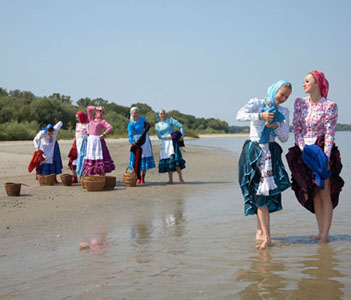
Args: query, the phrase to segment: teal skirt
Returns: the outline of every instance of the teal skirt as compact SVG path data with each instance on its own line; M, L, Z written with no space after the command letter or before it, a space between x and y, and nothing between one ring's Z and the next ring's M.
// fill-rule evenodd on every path
M288 175L286 171L281 158L282 148L275 142L269 143L269 149L271 153L272 161L272 168L274 181L278 188L271 190L268 196L261 195L257 195L257 192L261 178L261 173L259 167L259 163L261 159L262 151L258 143L247 140L244 144L239 161L238 174L239 183L244 197L244 212L245 216L257 214L257 208L267 206L270 213L277 211L282 210L281 197L281 192L287 189L291 186Z
M180 150L178 141L174 140L173 141L173 145L175 154L172 154L168 159L164 159L160 160L159 165L159 173L173 172L176 171L176 168L184 169L185 167L185 161L182 157L181 151Z

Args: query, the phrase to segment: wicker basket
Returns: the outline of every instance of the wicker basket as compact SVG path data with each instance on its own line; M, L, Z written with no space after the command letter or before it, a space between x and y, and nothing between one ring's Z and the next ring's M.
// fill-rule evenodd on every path
M114 176L105 176L105 181L104 190L113 190L116 184L116 177Z
M86 189L86 178L89 176L83 175L80 179L81 185L83 189Z
M21 187L21 183L17 183L7 182L9 183L5 183L4 185L8 196L19 196L20 194Z
M135 187L136 185L137 180L137 176L135 172L134 171L130 172L128 172L128 168L127 167L126 171L123 176L123 181L126 187Z
M69 174L62 174L60 177L62 182L64 186L71 186L72 184L72 182L73 176Z
M56 174L44 175L40 175L38 174L37 176L39 184L42 186L54 185L56 177Z
M85 176L84 182L85 188L86 186L87 191L100 191L104 189L105 183L105 175L94 175L90 176Z

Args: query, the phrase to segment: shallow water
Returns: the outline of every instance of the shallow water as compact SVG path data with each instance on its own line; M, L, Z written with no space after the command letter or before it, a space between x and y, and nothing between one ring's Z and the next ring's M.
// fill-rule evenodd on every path
M347 183L340 197L339 205L335 210L329 245L320 245L309 237L317 231L314 216L301 207L290 190L283 194L283 211L271 215L271 227L274 246L264 251L256 251L254 237L256 222L255 217L243 217L242 196L236 183L213 183L197 193L185 193L176 199L145 199L136 206L133 200L122 209L103 213L79 226L64 238L57 236L56 242L44 250L38 244L28 248L24 256L12 255L5 259L0 258L1 270L0 299L351 299L351 223L350 218L351 204L347 196L351 191ZM238 153L245 138L191 141L187 144L223 148ZM343 177L346 183L350 182L350 159L346 160L347 143L342 141L351 140L350 132L337 137L344 164Z

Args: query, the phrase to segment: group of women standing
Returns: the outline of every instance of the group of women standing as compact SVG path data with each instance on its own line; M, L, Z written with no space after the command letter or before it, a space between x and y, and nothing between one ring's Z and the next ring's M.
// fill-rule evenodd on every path
M344 183L340 175L342 166L339 151L334 142L338 113L337 104L327 99L329 84L323 72L313 71L306 75L303 85L304 91L310 96L295 99L293 123L295 138L295 146L291 148L286 156L292 175L292 185L281 158L282 149L276 141L277 137L282 143L288 140L290 131L289 110L281 106L288 98L292 91L291 83L283 79L268 87L268 95L263 99L252 99L238 111L236 119L240 121L250 121L250 138L245 142L239 161L239 182L244 198L244 215L257 215L256 239L262 242L256 248L264 249L271 244L270 225L270 213L282 210L281 193L291 186L298 200L306 209L315 214L318 226L318 234L316 238L323 242L327 242L332 219L333 209L337 206L340 193ZM88 106L88 117L82 112L77 113L76 137L69 155L70 159L69 164L75 175L75 182L79 181L77 176L109 173L115 169L104 139L113 127L103 118L105 111L103 107ZM177 172L181 183L184 183L181 170L185 168L185 163L180 150L184 136L184 126L172 118L166 118L165 110L160 110L157 116L159 121L156 125L157 137L162 140L159 167L159 173L168 173L169 178L168 183L173 184L173 172ZM150 126L144 117L139 115L138 107L132 107L130 111L130 122L128 126L128 136L131 148L128 168L136 170L138 177L138 184L144 184L147 170L155 167L152 146L148 133ZM62 125L61 121L54 126L49 125L37 134L34 140L35 148L43 150L45 159L37 170L39 174L61 174L62 165L56 135ZM175 131L173 126L178 127L181 131ZM93 109L97 114L93 117Z
M337 104L327 99L329 84L323 73L315 70L306 75L303 85L304 91L309 97L295 99L293 123L295 138L295 146L291 148L286 156L292 175L292 184L290 184L289 179L281 158L282 148L275 142L276 136L282 142L287 142L289 135L289 110L281 106L288 98L292 90L292 84L284 80L279 81L268 88L268 96L263 99L252 99L237 112L237 121L250 121L250 139L245 142L239 161L239 182L244 198L245 215L257 214L257 222L256 239L261 242L256 248L264 249L271 244L270 225L270 213L281 210L281 193L291 186L299 202L311 212L315 213L318 227L318 233L316 237L321 243L327 242L332 219L333 209L337 206L340 193L344 183L340 175L342 166L339 151L334 142L338 113Z
M78 183L78 177L84 176L100 175L112 172L116 168L112 160L104 138L113 128L104 118L105 110L103 106L87 106L87 115L81 111L76 114L76 120L75 139L68 155L69 159L69 166L73 173L73 183ZM166 118L165 110L160 110L157 116L159 121L156 125L157 136L162 140L160 156L159 173L168 173L169 177L168 183L173 184L173 172L177 171L180 183L184 183L181 170L185 168L185 162L180 151L185 133L183 125L172 118ZM130 122L128 125L128 136L131 147L128 169L135 170L137 174L142 173L138 178L137 184L145 184L146 170L157 167L156 166L152 150L152 145L148 134L149 124L143 116L139 116L139 109L133 106L130 111ZM37 151L41 151L45 160L42 161L37 169L37 174L43 175L58 174L62 174L62 163L59 146L55 137L62 126L61 121L54 126L50 124L41 130L34 139L34 144ZM175 131L174 126L178 127L180 131ZM92 114L95 109L95 116Z

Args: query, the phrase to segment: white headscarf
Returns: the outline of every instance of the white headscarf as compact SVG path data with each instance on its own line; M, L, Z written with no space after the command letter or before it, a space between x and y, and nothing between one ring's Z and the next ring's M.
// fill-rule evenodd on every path
M133 120L132 114L133 110L138 110L139 112L139 108L137 107L132 107L130 110L130 121L134 121Z

